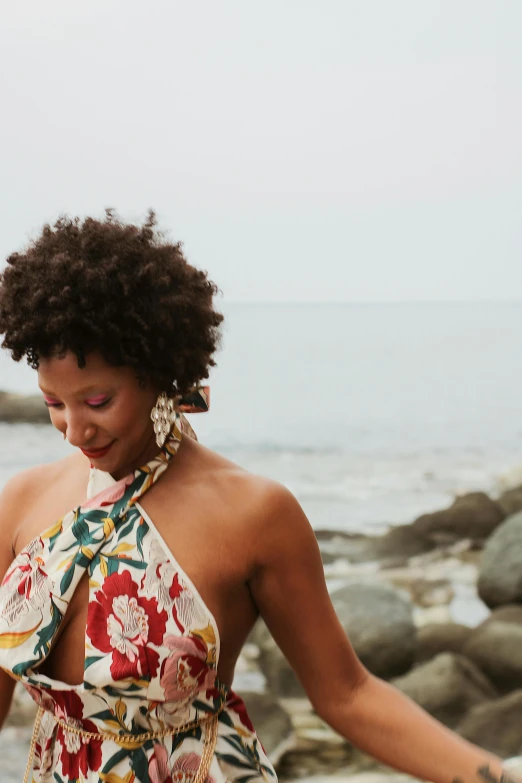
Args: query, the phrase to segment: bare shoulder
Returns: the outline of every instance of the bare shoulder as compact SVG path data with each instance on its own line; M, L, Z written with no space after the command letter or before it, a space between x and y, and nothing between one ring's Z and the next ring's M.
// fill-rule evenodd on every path
M72 455L56 461L30 467L16 474L7 481L0 494L1 501L0 510L1 516L3 504L13 501L27 503L32 497L39 496L44 488L48 487L57 481L74 468L77 462L76 455Z
M207 487L212 487L214 491L244 513L253 524L276 519L281 515L301 509L298 502L291 492L282 484L269 478L254 473L212 450L197 444L196 448L197 452L194 464L198 476L202 478Z
M264 552L284 551L288 546L297 546L300 541L315 542L315 536L304 512L295 496L280 482L251 472L229 460L210 451L208 455L212 469L205 471L207 484L213 485L213 493L218 504L225 504L230 519L242 539L249 538L255 541L258 557L263 557Z
M34 506L42 502L61 482L66 481L77 471L78 461L76 455L72 455L54 462L33 466L20 472L9 479L0 492L0 546L8 547L11 554L20 528L20 523L28 514Z

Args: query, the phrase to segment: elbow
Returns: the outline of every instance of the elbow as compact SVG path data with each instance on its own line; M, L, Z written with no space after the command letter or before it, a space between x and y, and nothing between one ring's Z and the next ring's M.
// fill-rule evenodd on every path
M316 698L311 699L313 708L317 715L334 730L339 731L342 725L343 729L341 733L345 733L347 725L357 721L358 707L370 681L373 677L365 667L361 666L356 677L351 677L348 681L332 684L331 688L324 689Z

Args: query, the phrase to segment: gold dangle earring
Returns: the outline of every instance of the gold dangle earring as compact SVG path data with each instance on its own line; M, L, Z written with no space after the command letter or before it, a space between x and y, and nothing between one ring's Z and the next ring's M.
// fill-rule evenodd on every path
M156 442L159 448L163 447L170 433L177 416L174 400L168 396L164 391L158 397L156 403L152 409L150 417L153 423L156 437Z

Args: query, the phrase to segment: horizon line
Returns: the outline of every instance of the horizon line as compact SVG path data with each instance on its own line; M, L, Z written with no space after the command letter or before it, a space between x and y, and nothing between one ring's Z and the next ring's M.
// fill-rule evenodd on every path
M221 300L228 304L246 304L250 305L273 304L288 305L311 304L335 304L368 305L436 304L522 304L522 298L514 299L488 298L462 299L382 299L370 299L364 300L360 299L297 299L279 300L261 299L257 300L239 299L228 299L224 296Z

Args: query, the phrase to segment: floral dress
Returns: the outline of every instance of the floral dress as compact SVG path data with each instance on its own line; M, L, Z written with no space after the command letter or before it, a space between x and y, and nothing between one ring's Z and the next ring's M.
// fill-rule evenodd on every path
M183 783L200 779L205 752L209 756L203 775L208 783L277 781L276 775L255 732L241 699L218 679L219 635L215 619L138 502L141 496L159 478L178 449L184 429L193 434L180 414L160 455L121 481L91 467L86 502L33 540L16 558L4 577L0 591L0 667L22 682L39 707L40 720L32 744L32 758L28 779L40 783L100 783ZM84 679L80 685L70 685L40 673L39 666L50 653L72 595L86 571L89 579L89 607L85 634ZM208 742L211 721L213 736Z

